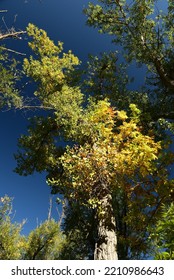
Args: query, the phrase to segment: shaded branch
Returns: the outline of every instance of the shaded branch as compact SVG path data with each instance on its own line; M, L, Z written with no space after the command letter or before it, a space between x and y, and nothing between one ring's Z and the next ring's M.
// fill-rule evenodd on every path
M141 41L140 41L142 48L148 50L146 51L150 54L151 60L151 62L154 66L162 82L166 88L174 89L174 80L169 77L167 72L165 70L162 63L161 58L159 58L153 54L153 53L149 47L146 43L143 36L141 36ZM134 29L132 29L129 23L128 21L127 23L127 17L124 11L122 6L119 1L120 0L116 0L117 5L119 6L120 12L123 18L124 22L124 24L127 28L133 38L136 39ZM158 45L159 43L159 35L160 37L159 28L158 31L158 35L157 33L158 39Z
M38 109L43 110L41 109L46 110L54 110L54 108L52 107L41 105L23 105L17 108L17 109L21 110L25 109L32 110L36 110Z

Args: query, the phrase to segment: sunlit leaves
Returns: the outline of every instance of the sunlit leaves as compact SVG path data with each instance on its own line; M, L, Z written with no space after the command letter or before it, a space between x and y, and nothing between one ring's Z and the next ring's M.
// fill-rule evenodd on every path
M52 220L47 220L32 231L31 231L26 240L26 244L25 246L26 248L23 257L24 259L35 260L42 260L40 259L48 260L59 259L60 253L64 243L64 239L62 234L61 234L59 225L55 220L51 219Z
M77 57L73 55L71 51L67 53L62 53L63 47L63 43L59 42L57 46L51 41L44 30L38 28L30 23L27 29L28 35L34 39L29 44L32 49L35 53L36 57L31 56L29 60L24 58L24 69L27 75L33 77L34 81L39 82L39 88L35 94L41 98L49 99L49 95L53 93L57 92L57 95L61 90L63 85L68 82L69 73L74 69L74 66L79 65L79 61Z
M20 234L23 224L24 223L18 224L20 223L12 223L12 216L11 218L12 210L12 199L7 196L0 198L0 258L1 260L5 260L20 259L21 255L21 251L23 247L23 238Z
M50 259L59 259L60 257L61 251L65 243L65 238L61 232L59 223L52 219L46 220L34 229L30 231L29 235L22 236L21 232L24 222L20 224L13 222L11 217L12 213L12 199L7 196L0 198L0 260L21 260Z
M100 187L98 182L102 180L106 181L108 186L113 186L113 182L117 182L115 187L120 186L122 182L117 179L126 176L130 179L139 173L144 177L152 172L152 167L160 149L160 143L155 143L153 139L142 134L136 122L132 119L129 120L125 112L121 111L115 111L107 101L100 101L95 105L93 104L91 112L85 115L85 120L88 125L88 122L92 131L91 142L87 142L83 145L76 145L72 148L68 147L65 154L61 157L61 161L66 178L63 186L68 189L69 187L70 196L82 201L82 203L89 201L90 206L93 201L99 200ZM52 178L48 180L49 184L58 186L63 183ZM138 113L139 113L138 109L132 105L132 109ZM116 125L119 120L123 121L121 125ZM87 121L87 115L89 119Z

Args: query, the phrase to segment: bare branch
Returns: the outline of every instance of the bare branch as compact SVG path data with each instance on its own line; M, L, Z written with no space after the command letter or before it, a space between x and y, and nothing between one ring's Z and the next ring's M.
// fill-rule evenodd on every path
M27 54L19 52L5 47L0 47L0 49L10 52L12 52L19 55L25 56Z
M48 220L51 220L52 208L52 197L50 197L49 203L48 216Z
M26 34L26 31L19 31L15 32L13 31L5 34L0 34L0 40L5 40L3 39L11 38L22 39L22 38L18 36L21 35Z

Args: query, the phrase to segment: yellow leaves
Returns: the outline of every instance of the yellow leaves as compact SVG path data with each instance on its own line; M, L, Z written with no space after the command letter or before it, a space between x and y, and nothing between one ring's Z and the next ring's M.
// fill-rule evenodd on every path
M95 142L90 143L86 142L85 144L73 147L74 148L68 148L61 161L67 178L66 186L71 189L71 196L77 197L78 194L81 193L81 198L77 198L87 201L90 205L92 196L96 199L97 194L96 189L96 185L100 180L104 180L110 186L120 178L127 175L130 179L135 177L138 172L142 176L146 176L154 172L154 160L156 160L161 147L159 142L155 142L152 137L146 136L142 134L139 128L134 114L133 118L129 120L125 112L124 111L118 112L115 116L115 111L106 100L104 100L90 106L85 113L85 121L90 125L90 129L95 133ZM117 124L118 119L123 121L119 127ZM133 110L136 111L136 107L132 106ZM120 188L121 181L117 184ZM112 128L118 126L116 130ZM139 111L135 112L138 114Z
M138 116L142 113L141 112L137 107L135 104L130 104L129 106L132 112L133 117L140 117Z
M122 121L127 119L128 118L126 112L122 110L123 111L117 111L117 117L119 120L123 120Z
M35 53L41 56L47 55L48 56L57 55L61 52L63 48L63 44L62 42L58 42L58 46L55 46L54 42L49 39L46 32L43 30L38 28L34 25L33 24L29 24L27 28L27 34L33 38L33 41L30 42L29 45Z
M89 99L89 103L87 109L83 111L84 113L83 117L84 121L84 130L82 126L81 125L81 130L85 132L84 133L89 134L95 143L96 139L100 138L104 140L109 138L112 133L112 131L114 124L114 119L115 113L114 109L110 106L110 103L106 100L108 99L102 100L96 103L91 99Z
M38 28L32 24L29 24L27 28L28 35L32 37L32 40L29 44L36 56L36 58L31 56L30 59L24 59L24 65L23 63L24 70L28 76L32 77L38 84L38 91L34 94L45 101L46 106L50 106L49 101L50 96L54 93L61 93L62 86L67 84L70 80L71 71L73 71L75 66L81 64L78 58L72 54L72 51L68 51L67 53L62 53L63 49L63 43L59 41L57 46L49 38L44 30Z

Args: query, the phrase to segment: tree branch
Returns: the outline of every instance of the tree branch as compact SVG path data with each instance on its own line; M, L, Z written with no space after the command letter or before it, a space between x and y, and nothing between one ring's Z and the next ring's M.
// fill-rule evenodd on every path
M26 31L17 31L15 32L13 31L5 34L1 34L0 32L0 40L3 40L9 38L13 38L20 39L22 38L18 36L21 35L26 34Z
M10 52L12 52L19 55L25 56L27 54L19 52L5 47L0 47L0 49Z

